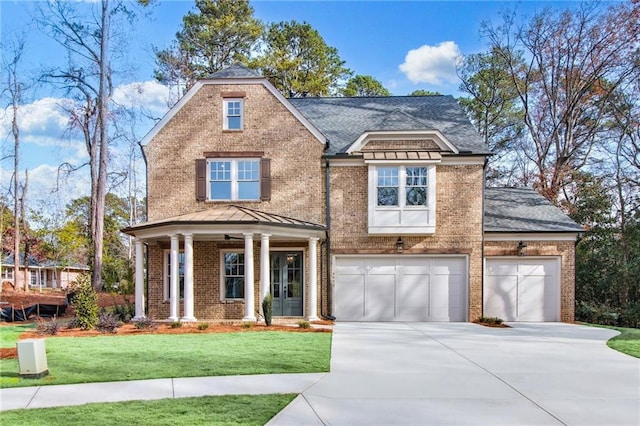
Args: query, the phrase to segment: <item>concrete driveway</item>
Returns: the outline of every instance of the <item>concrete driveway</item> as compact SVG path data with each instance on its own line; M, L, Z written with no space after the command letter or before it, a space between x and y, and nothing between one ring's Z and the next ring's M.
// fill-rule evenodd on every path
M338 323L334 329L331 372L304 392L269 423L273 425L329 424L334 425L388 425L401 424L426 425L640 425L640 360L609 349L604 342L618 333L610 330L556 323L511 323L512 328L494 329L468 323Z

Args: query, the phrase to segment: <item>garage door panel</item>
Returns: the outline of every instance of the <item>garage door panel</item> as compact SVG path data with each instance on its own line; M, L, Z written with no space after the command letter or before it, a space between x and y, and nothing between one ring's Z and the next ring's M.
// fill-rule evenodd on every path
M389 321L394 319L395 313L395 275L388 274L386 275L381 274L377 275L369 275L366 285L365 292L365 317L370 318L379 318L380 321Z
M350 321L360 321L365 319L365 294L364 275L340 275L336 274L335 305L336 315L340 318Z
M528 275L523 277L519 284L518 313L518 319L521 321L539 321L545 318L550 318L553 314L553 310L555 306L553 291L553 277L545 276Z
M464 321L465 315L464 303L465 301L464 294L462 290L463 286L461 277L454 275L449 276L441 275L435 275L433 278L433 284L431 287L431 321Z
M401 279L398 284L397 305L397 319L407 321L427 321L429 318L429 276L422 274L403 274Z
M485 291L485 304L484 315L491 317L498 317L508 321L515 321L517 308L517 276L495 276L486 278L486 288L492 291Z

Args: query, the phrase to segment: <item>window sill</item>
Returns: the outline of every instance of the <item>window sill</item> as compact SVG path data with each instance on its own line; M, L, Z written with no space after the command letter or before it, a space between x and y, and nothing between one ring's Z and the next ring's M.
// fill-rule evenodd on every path
M368 234L373 235L387 235L391 234L396 235L430 235L435 234L435 225L428 225L426 226L372 226L368 227Z
M222 133L239 133L243 132L243 129L224 129L223 128Z

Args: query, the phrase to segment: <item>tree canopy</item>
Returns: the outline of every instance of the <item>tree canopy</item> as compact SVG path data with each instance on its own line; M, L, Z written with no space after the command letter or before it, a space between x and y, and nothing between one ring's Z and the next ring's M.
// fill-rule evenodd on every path
M252 15L254 11L247 0L195 0L196 11L184 15L182 28L176 35L176 40L168 49L156 50L156 67L155 76L158 81L181 89L188 88L199 79L216 72L236 62L246 62L257 41L263 32L263 24Z
M388 89L386 89L380 81L369 75L356 75L349 80L344 88L341 91L341 95L349 97L355 97L390 96L391 94Z
M262 40L261 55L250 64L254 67L258 68L267 79L286 96L292 97L311 96L324 96L338 93L341 81L350 75L351 71L345 67L345 62L340 57L336 48L328 46L320 34L309 24L305 22L301 23L293 21L273 23L269 25Z

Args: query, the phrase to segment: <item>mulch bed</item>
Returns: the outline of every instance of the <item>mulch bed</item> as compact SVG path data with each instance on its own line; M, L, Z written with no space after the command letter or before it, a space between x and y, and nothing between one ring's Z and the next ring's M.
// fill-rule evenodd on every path
M511 328L509 325L502 323L499 324L493 323L482 322L475 320L473 323L487 327L498 328Z

